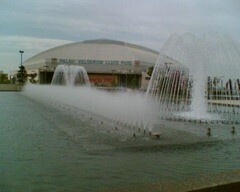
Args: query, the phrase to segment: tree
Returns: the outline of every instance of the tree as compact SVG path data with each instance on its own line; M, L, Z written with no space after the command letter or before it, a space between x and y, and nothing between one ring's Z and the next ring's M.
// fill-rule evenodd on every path
M28 78L27 71L26 72L25 67L21 65L19 68L19 70L17 72L17 80L18 84L23 85L25 85L28 79L27 76Z
M151 77L154 67L152 66L148 68L147 73L147 74Z
M11 82L9 80L7 74L2 74L4 73L0 74L0 84L7 84Z

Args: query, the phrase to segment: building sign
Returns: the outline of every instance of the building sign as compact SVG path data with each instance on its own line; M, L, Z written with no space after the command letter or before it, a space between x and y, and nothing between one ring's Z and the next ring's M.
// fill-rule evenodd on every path
M134 63L135 66L139 66L140 65L140 61L139 60L135 60Z
M112 75L95 75L89 74L89 79L92 84L99 85L106 85L110 86L115 80L116 82L116 77L115 77Z
M73 64L71 65L77 64L81 64L79 65L84 64L84 65L87 64L99 64L116 65L132 65L132 61L126 61L110 60L99 60L83 59L76 60L74 59L60 59L57 61L61 64Z
M113 82L115 78L111 75L89 75L89 78L90 82L95 83L109 83Z

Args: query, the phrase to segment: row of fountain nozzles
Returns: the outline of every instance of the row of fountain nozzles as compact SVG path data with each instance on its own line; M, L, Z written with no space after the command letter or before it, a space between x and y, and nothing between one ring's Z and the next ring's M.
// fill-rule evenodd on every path
M231 131L232 134L235 134L236 133L235 126L232 126ZM207 131L207 135L210 136L211 136L211 128L208 128Z
M160 138L160 135L163 133L157 133L159 132L153 133L150 131L149 132L149 136L155 138ZM136 137L136 135L134 132L133 137ZM144 134L146 134L146 130L144 130ZM139 131L140 133L140 129L139 127Z

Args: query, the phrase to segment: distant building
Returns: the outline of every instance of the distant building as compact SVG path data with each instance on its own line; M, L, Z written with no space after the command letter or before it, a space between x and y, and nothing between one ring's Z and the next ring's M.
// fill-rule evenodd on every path
M146 74L146 70L150 67L155 65L159 53L157 51L137 45L119 41L104 39L97 40L91 40L63 45L43 52L27 60L23 64L29 74L37 74L36 80L41 84L47 84L51 83L54 71L57 66L61 64L72 65L79 65L84 67L88 74L91 84L97 86L116 86L131 87L136 86L141 89L146 90L150 78Z

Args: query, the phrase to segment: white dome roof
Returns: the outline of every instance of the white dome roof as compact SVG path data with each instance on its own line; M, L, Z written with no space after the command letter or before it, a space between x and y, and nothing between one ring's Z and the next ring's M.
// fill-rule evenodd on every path
M159 53L151 49L136 45L120 41L111 40L107 39L99 39L95 40L91 40L80 42L72 43L56 47L43 52L25 61L24 64L25 66L32 65L43 62L43 60L52 58L63 59L84 59L105 60L109 60L140 61L144 65L155 64Z

